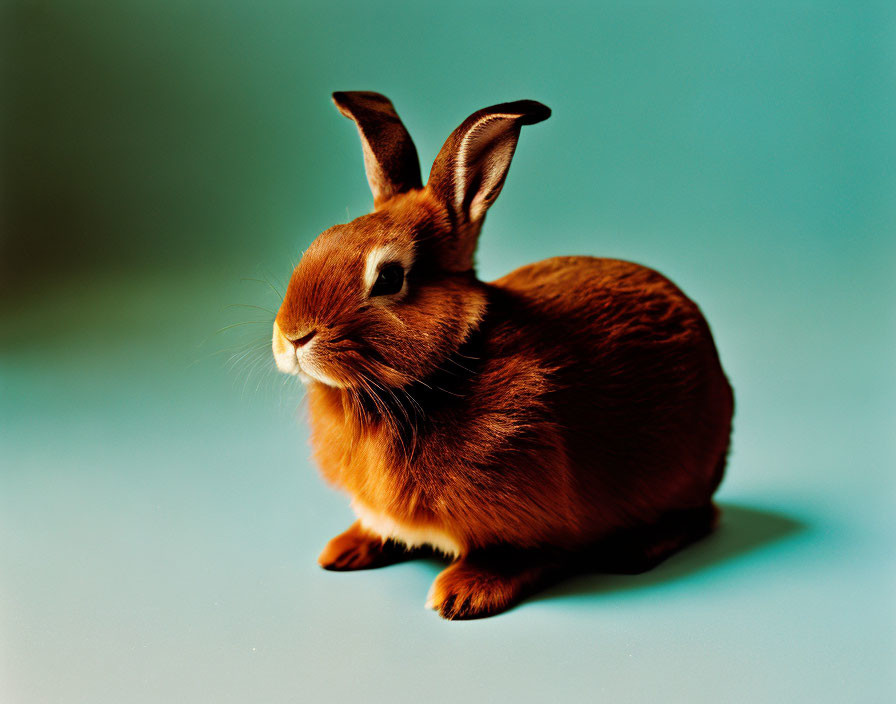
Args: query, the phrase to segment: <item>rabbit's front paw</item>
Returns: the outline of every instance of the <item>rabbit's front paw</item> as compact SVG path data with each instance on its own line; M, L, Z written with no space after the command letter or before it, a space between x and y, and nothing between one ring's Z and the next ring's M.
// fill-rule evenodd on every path
M366 569L384 566L407 559L409 553L402 546L391 541L384 541L378 536L364 529L359 522L355 522L347 531L331 539L318 558L318 562L324 569L336 571L345 571Z
M499 613L515 605L539 580L544 572L542 567L529 565L515 569L507 569L506 565L490 566L484 561L471 562L464 559L460 559L440 573L432 585L426 603L427 607L436 610L444 618L452 620L481 618Z

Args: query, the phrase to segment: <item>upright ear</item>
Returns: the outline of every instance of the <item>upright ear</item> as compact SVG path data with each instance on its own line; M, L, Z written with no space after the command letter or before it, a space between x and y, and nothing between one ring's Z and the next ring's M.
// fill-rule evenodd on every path
M469 117L451 134L436 158L431 171L428 186L447 207L454 217L457 228L471 230L474 238L485 214L502 189L517 144L521 126L540 122L551 116L550 108L530 99L492 106L481 110Z
M416 149L410 136L397 114L391 102L384 96L373 91L335 92L332 97L336 106L342 114L356 123L361 138L366 173L374 198L374 206L378 207L397 194L422 187L419 162Z

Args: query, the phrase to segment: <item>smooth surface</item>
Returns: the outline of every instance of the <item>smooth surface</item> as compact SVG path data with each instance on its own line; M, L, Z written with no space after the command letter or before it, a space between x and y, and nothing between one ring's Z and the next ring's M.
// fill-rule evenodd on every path
M492 702L496 701L889 702L896 698L896 432L896 134L896 24L890 3L648 3L474 6L249 4L198 1L178 3L18 3L16 106L6 119L13 226L3 234L18 278L0 299L0 702L15 704L54 702ZM327 100L331 90L378 89L392 98L417 142L425 172L445 136L469 113L487 104L530 96L552 106L551 120L525 129L504 191L486 221L479 260L484 279L553 254L584 253L640 260L673 277L705 310L737 396L734 444L727 478L718 497L725 515L719 532L644 576L582 576L493 619L446 623L422 606L439 564L425 561L354 574L325 573L314 561L324 542L351 522L348 501L323 486L309 460L299 385L275 374L268 344L280 289L295 258L321 228L369 208L358 135Z

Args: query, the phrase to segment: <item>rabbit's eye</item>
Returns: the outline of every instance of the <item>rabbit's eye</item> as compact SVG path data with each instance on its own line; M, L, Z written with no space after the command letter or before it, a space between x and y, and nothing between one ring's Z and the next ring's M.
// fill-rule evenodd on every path
M404 282L405 274L403 266L398 263L388 263L381 268L369 295L372 297L377 296L396 294L402 290Z

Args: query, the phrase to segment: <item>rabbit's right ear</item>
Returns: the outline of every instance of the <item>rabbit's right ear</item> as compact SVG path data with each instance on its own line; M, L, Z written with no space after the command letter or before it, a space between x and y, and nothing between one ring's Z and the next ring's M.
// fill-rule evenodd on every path
M379 93L363 91L333 93L332 99L341 113L356 122L363 148L365 169L370 187L374 197L374 206L377 208L397 194L422 187L420 168L416 149L410 136L389 100Z

